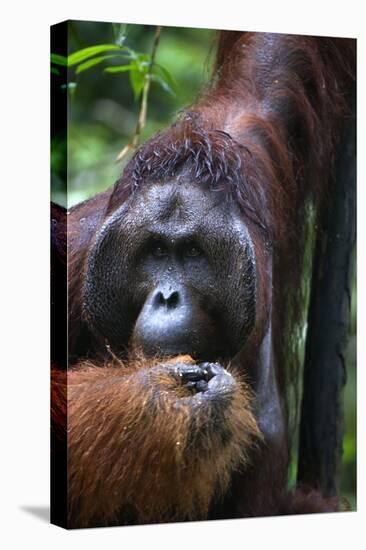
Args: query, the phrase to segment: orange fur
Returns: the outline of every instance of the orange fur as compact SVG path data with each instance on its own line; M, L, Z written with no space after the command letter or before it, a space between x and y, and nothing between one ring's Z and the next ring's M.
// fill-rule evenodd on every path
M245 383L237 379L235 390L231 398L223 404L207 402L199 394L193 395L183 387L169 369L177 362L191 362L189 357L164 362L138 359L126 365L116 360L102 367L86 362L67 372L68 419L67 423L68 445L69 527L83 527L127 522L132 517L139 523L207 518L210 504L214 496L223 494L227 488L232 470L245 467L248 460L248 451L256 438L260 437L258 428L250 408L251 394Z
M261 361L261 343L270 323L272 327L271 353L274 373L286 419L288 415L288 396L299 381L298 331L303 327L304 302L303 281L306 274L305 255L309 203L314 206L316 224L321 230L323 210L332 191L334 166L340 133L348 115L347 96L352 90L355 43L350 40L253 33L233 33L221 32L212 84L196 103L169 129L146 142L136 153L113 188L71 209L68 221L68 350L72 359L84 357L105 357L105 341L94 333L83 310L86 262L96 233L108 216L122 206L137 188L155 181L169 181L179 173L200 185L208 185L225 196L232 197L242 212L254 243L257 272L256 325L241 349L241 370L253 368ZM251 409L253 399L245 383L233 372L237 385L230 401L221 406L189 394L169 370L159 368L159 360L149 361L140 358L124 364L115 359L102 367L85 362L66 372L55 371L52 384L54 433L66 444L65 431L67 421L69 527L74 527L208 518L211 504L228 490L231 473L241 469L246 470L230 486L230 501L212 517L237 517L337 510L338 499L323 499L319 491L286 493L289 436L282 428L280 415L272 419L278 430L274 438L271 433L252 455L252 466L247 468L250 449L261 437ZM192 360L180 357L173 360L164 359L165 365ZM54 472L60 477L63 463ZM88 219L81 230L80 221ZM66 364L61 354L60 366Z

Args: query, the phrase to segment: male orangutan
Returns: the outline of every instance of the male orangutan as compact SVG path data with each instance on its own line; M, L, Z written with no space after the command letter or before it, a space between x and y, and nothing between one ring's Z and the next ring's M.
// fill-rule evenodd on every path
M55 319L62 310L58 296L65 289L67 256L68 314L68 358L55 344L52 375L54 490L54 521L69 527L82 527L241 517L338 510L339 502L309 488L286 491L290 441L288 391L296 382L299 334L303 326L306 267L305 257L310 224L321 232L341 134L350 116L348 101L354 84L355 42L351 40L240 32L220 32L211 86L168 128L139 147L114 187L66 212L56 206L53 215L53 298Z

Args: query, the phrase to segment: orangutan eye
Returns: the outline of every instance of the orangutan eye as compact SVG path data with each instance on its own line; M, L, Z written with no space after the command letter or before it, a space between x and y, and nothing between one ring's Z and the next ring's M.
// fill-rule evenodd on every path
M185 248L184 251L184 255L187 257L197 257L201 255L202 253L200 249L197 245L190 243L188 243Z
M163 257L167 256L168 252L167 248L163 243L159 242L155 242L154 244L153 242L151 253L156 257Z

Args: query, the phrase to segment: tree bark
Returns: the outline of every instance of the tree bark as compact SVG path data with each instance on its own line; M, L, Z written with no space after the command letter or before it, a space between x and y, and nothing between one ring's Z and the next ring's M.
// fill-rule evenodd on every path
M337 495L337 476L342 450L343 425L342 402L342 389L346 382L345 353L349 334L351 297L350 276L355 239L356 157L355 135L356 131L355 117L350 117L343 133L337 159L334 186L325 206L325 230L317 237L313 270L308 321L308 329L305 354L303 398L302 402L299 447L298 483L318 488L326 496Z

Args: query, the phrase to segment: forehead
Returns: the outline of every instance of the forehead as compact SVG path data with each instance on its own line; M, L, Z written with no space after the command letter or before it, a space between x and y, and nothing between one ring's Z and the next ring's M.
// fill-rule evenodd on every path
M187 182L182 182L173 181L162 183L155 183L141 187L131 200L130 208L130 212L136 214L137 209L140 217L146 220L166 222L173 221L179 221L187 223L192 222L202 222L207 218L228 222L229 218L233 216L233 205L226 200L222 193L216 192L201 185Z
M137 189L133 195L116 211L106 221L99 234L101 240L110 236L110 231L116 231L124 242L128 243L132 247L134 242L141 242L148 237L165 238L172 241L180 239L197 239L211 250L215 250L215 254L221 250L221 255L241 257L251 245L251 239L243 214L233 200L229 200L223 192L217 192L194 183L171 181L173 182L147 184Z

